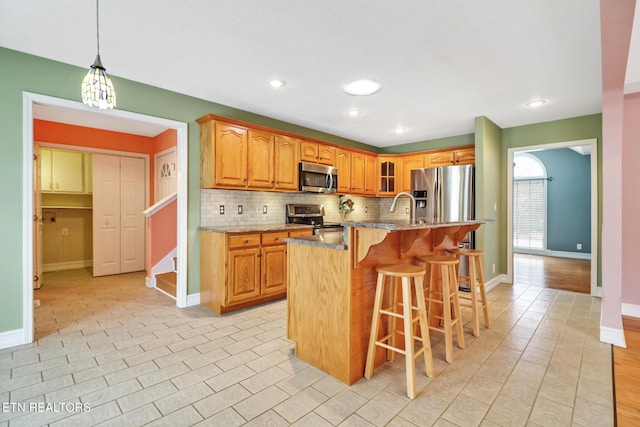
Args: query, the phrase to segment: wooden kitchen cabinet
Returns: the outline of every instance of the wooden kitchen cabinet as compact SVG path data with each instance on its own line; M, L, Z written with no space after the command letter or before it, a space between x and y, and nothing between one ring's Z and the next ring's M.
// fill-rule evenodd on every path
M351 188L350 192L354 194L364 194L365 184L365 154L358 152L353 152L351 155Z
M261 188L268 189L273 188L275 183L274 160L275 151L274 138L274 134L256 130L248 129L248 158L247 162L248 168L247 170L248 186L252 188Z
M454 165L475 164L475 147L469 147L471 148L458 149L447 151L432 153L428 154L428 167L447 166Z
M241 233L230 233L201 230L200 235L201 260L200 265L201 287L201 303L217 313L222 314L284 297L287 291L287 247L284 238L313 234L311 228L304 229Z
M365 154L364 157L365 165L364 190L364 194L374 196L376 195L377 169L377 164L375 156Z
M247 128L219 122L209 119L200 121L201 179L201 188L247 188L247 151L248 143Z
M338 170L338 174L337 193L351 193L351 182L352 178L351 167L351 158L352 154L351 151L343 149L336 149L336 166Z
M400 163L398 157L390 157L380 156L377 158L378 186L378 196L391 196L396 194L399 190L398 180L400 179Z
M41 193L78 193L80 194L92 192L86 185L91 182L86 177L87 173L86 169L91 173L90 165L86 167L85 162L88 155L90 160L90 155L77 151L72 151L44 148L40 148L40 155Z
M274 189L285 191L298 191L298 179L299 147L300 141L295 138L277 134L274 136L275 152L274 168L275 172L275 182Z
M401 159L402 162L402 178L400 186L398 192L402 191L411 192L411 170L416 169L424 168L426 166L425 161L425 154L404 156Z
M332 166L336 166L336 147L307 141L302 141L301 143L300 160L305 162L316 163Z

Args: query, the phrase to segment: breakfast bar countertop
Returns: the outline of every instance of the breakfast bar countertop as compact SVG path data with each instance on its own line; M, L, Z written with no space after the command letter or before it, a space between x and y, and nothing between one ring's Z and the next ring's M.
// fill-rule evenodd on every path
M261 224L239 225L217 226L200 226L200 231L227 233L239 233L258 232L281 231L286 231L302 229L312 229L314 226L303 224L293 224L278 223L274 224Z

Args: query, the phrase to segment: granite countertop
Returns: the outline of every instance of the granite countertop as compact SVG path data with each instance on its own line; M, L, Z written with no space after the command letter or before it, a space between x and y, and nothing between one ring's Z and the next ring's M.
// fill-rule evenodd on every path
M322 247L332 249L345 250L347 249L347 245L345 241L345 233L341 232L330 232L317 235L307 236L291 237L284 239L285 242L305 245L310 246Z
M413 230L417 229L436 228L470 225L483 224L495 222L495 219L475 219L477 220L472 220L457 222L439 222L410 224L407 220L391 221L346 221L344 224L345 227L357 227L383 229L393 231Z
M263 224L241 225L219 226L202 226L198 229L202 231L214 232L229 233L262 232L275 231L286 231L300 229L312 229L314 226L302 224L288 224L278 223L276 224Z

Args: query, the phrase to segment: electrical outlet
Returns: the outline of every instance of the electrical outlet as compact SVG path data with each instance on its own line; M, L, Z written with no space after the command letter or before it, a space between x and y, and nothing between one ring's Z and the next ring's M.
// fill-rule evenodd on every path
M368 208L369 207L365 206L364 211L366 213L368 213Z
M582 250L582 245L583 244L579 243L576 245L576 249L578 250Z
M239 214L243 214L243 207L242 205L238 205L237 208L237 213Z
M262 209L262 212L263 214L267 214L267 205L264 205Z
M219 205L219 211L220 215L224 215L225 211L225 209L224 205Z
M406 208L405 211L406 214L409 214L409 208Z
M69 232L68 228L62 228L62 234L63 236L67 236L69 233Z
M492 264L492 273L495 273L496 272L496 268L495 264Z

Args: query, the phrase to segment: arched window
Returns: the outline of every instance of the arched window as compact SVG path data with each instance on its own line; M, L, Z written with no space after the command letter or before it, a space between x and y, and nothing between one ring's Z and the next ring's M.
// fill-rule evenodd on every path
M515 153L514 158L513 209L513 246L515 252L538 252L546 249L546 193L547 175L545 166L537 157L529 153Z

